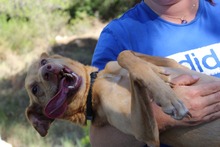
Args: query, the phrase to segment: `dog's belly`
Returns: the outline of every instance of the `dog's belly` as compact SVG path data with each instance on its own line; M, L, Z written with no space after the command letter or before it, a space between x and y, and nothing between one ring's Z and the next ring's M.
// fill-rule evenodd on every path
M200 126L190 127L174 128L165 132L160 135L160 141L165 144L173 146L184 147L205 147L209 146L214 147L220 147L220 119L219 119L212 122L206 124L198 125Z
M116 75L112 73L110 74L103 73L102 76L100 72L99 76L101 76L95 80L97 81L93 84L94 89L99 89L99 94L103 97L99 97L100 101L99 109L97 110L97 114L99 118L106 118L107 122L118 129L127 134L132 134L131 129L127 129L132 127L131 126L130 122L131 106L131 93L129 77L127 71L124 71L124 73L120 75Z

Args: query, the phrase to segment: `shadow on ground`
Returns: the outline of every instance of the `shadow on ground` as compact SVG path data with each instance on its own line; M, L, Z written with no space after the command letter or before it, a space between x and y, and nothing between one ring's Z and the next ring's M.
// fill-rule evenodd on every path
M97 40L96 39L88 38L84 38L82 39L76 39L72 41L67 44L56 45L52 47L52 53L60 54L60 55L68 57L76 60L87 65L90 65L91 63L92 55L94 51L95 46L97 42Z
M26 92L24 88L24 82L27 68L22 71L11 77L4 79L0 79L0 134L2 139L6 140L11 143L15 147L25 147L30 145L35 146L41 145L50 146L65 146L63 142L68 139L72 141L73 144L77 144L77 139L79 140L85 136L85 130L68 122L60 121L55 121L47 137L43 138L40 137L27 121L25 117L25 109L29 104L29 100ZM55 45L51 47L51 50L49 54L59 54L76 60L82 63L89 65L91 62L92 55L97 41L96 39L88 38L81 39L76 39L66 44ZM39 145L33 145L34 143Z

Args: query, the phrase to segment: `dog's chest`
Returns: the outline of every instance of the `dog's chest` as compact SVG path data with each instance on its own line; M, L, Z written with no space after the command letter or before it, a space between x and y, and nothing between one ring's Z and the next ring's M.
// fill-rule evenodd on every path
M96 106L96 107L100 107L98 111L103 112L99 114L105 116L106 114L107 113L112 113L119 112L124 111L122 112L130 113L131 96L130 87L130 83L129 76L128 74L124 75L120 75L104 74L106 75L99 76L96 80L93 87L94 91L93 98L97 100L95 101L99 101Z

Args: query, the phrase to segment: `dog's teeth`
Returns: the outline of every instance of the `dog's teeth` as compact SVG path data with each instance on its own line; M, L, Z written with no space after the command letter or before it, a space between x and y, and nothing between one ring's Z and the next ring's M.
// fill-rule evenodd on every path
M73 75L68 73L64 73L64 76L71 77L72 79Z
M75 73L71 73L72 76L77 77Z
M73 77L71 73L70 75L68 72L67 76L72 77Z
M74 89L74 86L68 86L69 89Z

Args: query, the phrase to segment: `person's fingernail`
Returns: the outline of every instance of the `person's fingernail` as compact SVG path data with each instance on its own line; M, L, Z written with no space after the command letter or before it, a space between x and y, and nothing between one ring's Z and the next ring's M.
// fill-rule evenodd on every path
M168 75L170 75L170 72L168 70L164 70L163 74Z
M192 75L193 79L199 79L199 77L195 75Z

